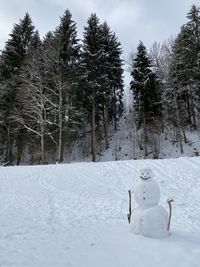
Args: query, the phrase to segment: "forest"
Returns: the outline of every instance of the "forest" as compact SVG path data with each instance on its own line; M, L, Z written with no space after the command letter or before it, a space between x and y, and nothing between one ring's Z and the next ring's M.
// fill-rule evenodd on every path
M14 25L7 41L0 55L0 165L39 164L58 163L65 162L66 156L71 154L78 144L83 159L88 158L94 162L98 160L97 156L109 148L112 137L120 128L120 121L126 119L127 126L134 134L134 141L142 152L143 158L147 158L150 153L152 158L160 158L160 138L164 136L176 144L181 154L185 143L189 142L187 132L195 132L199 134L200 128L200 7L193 5L188 12L187 21L180 29L178 35L161 43L155 42L148 50L141 39L135 51L130 51L130 58L127 63L123 58L123 49L119 39L106 22L101 22L95 13L91 14L83 31L83 39L79 40L77 34L77 26L73 19L70 11L66 10L60 20L60 24L54 29L41 38L28 13ZM131 90L132 97L130 105L125 105L124 92L124 70L128 64L131 80L128 90ZM133 152L132 158L138 158Z

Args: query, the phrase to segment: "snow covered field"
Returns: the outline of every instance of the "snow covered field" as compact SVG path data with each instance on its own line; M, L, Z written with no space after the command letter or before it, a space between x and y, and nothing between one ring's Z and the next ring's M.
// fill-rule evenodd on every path
M154 160L139 160L93 163L81 163L71 164L23 167L0 167L0 267L12 266L17 267L102 267L174 267L200 267L200 158L180 158L178 159ZM174 198L171 233L169 237L161 239L153 239L135 235L129 231L129 226L127 221L128 203L128 189L133 189L137 179L138 172L141 167L151 167L161 190L161 204L167 208L166 200L170 197Z

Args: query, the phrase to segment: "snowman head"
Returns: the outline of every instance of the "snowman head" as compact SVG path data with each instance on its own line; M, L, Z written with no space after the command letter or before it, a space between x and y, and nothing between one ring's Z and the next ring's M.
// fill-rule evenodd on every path
M153 173L152 173L151 169L147 168L144 168L140 170L139 173L139 177L143 180L147 180L153 177Z

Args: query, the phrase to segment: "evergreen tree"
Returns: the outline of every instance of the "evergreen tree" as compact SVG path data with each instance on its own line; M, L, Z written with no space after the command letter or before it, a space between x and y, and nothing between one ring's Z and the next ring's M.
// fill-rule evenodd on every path
M41 44L42 44L38 30L36 30L33 34L32 39L31 37L30 45L28 53L33 50L35 53L35 49L36 51L40 46L41 48Z
M187 69L192 78L193 79L199 83L199 76L200 72L199 68L200 56L200 8L194 5L193 5L187 15L187 17L189 21L184 25L184 29L183 30L185 35L184 37L183 44L184 44L183 48L183 52L185 59L185 63L187 60Z
M76 25L69 10L66 10L64 14L61 18L60 24L57 28L55 32L55 44L58 50L58 64L56 67L58 72L60 83L64 85L59 87L59 94L58 127L59 131L58 146L58 160L60 163L63 159L63 150L64 136L67 137L70 131L74 131L76 127L80 120L81 113L81 109L79 110L77 109L81 107L77 105L77 95L79 75L78 68L80 56L80 46L78 42L77 36Z
M131 82L131 90L133 91L134 101L133 106L134 104L134 109L136 121L136 125L138 130L142 127L144 138L145 156L147 156L147 151L148 133L147 128L154 128L157 122L161 120L162 114L161 96L160 91L158 79L154 72L151 69L151 63L148 57L147 53L146 48L141 40L137 48L137 53L134 59L133 58L133 63L131 75L133 79Z
M114 123L115 131L117 128L117 123L123 111L123 78L122 59L120 58L122 53L121 45L115 35L110 29L110 28L105 21L100 27L101 35L101 45L103 52L101 59L101 64L100 66L103 79L101 83L102 87L101 101L103 109L103 116L102 114L104 124L104 128L106 143L106 149L108 146L108 123L113 121Z
M32 39L34 27L32 24L32 21L30 16L27 12L22 20L20 20L19 24L15 24L11 34L10 33L10 38L6 43L5 49L2 52L1 76L3 79L7 79L12 78L14 74L18 74L22 65L28 50L30 44Z
M108 26L106 22L102 26L102 31L104 35L104 41L103 46L105 50L105 53L107 61L107 65L104 64L104 69L106 72L108 76L109 91L111 98L110 100L109 117L114 120L116 130L117 122L123 111L123 78L122 73L123 75L122 61L121 57L122 51L121 45L114 33L110 31L109 27ZM106 60L103 61L106 62Z
M116 129L117 127L117 122L123 111L123 104L122 100L123 96L123 73L121 56L122 52L121 45L115 35L110 29L106 22L101 25L96 15L97 14L92 14L88 20L88 26L85 28L83 44L82 59L83 72L85 72L84 79L85 83L83 87L83 100L85 101L88 112L88 116L91 122L92 136L92 155L93 161L95 160L96 148L96 133L98 133L99 140L101 143L102 136L101 125L103 125L106 148L108 147L108 130L109 122L113 121Z
M189 21L181 27L181 30L176 39L174 44L173 49L171 64L171 76L173 83L174 90L176 90L179 104L178 107L181 111L180 110L181 114L182 128L188 125L193 126L196 130L196 116L197 118L196 110L198 110L199 104L200 80L199 60L200 50L200 9L193 5L190 10L187 16Z
M19 142L19 126L15 124L13 118L15 113L14 111L18 104L16 100L17 89L19 85L19 81L18 76L22 67L30 46L33 34L34 28L30 17L27 12L24 17L19 23L14 25L12 32L10 35L10 39L6 42L6 46L2 52L1 59L0 73L1 85L1 92L0 96L1 98L0 102L3 103L3 109L1 112L1 118L2 122L1 126L1 141L4 146L6 151L5 156L5 161L12 163L13 159L13 145L15 140L17 149L21 150Z
M102 58L104 58L104 53L103 48L101 42L102 41L101 36L101 29L99 20L96 14L92 14L89 18L87 23L89 24L85 27L83 43L82 60L82 66L84 66L83 71L85 71L84 81L85 81L83 92L84 103L88 103L86 107L88 111L90 122L91 120L91 130L92 134L91 139L91 146L92 160L95 161L96 159L96 123L97 111L99 107L98 99L102 97L102 81L104 77L104 73L102 73Z

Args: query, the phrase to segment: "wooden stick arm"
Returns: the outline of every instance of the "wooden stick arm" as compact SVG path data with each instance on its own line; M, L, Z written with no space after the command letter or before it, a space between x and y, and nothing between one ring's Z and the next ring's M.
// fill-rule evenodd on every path
M132 212L131 207L131 190L128 191L129 197L129 213L127 215L128 221L130 225L131 220L131 216Z
M172 204L171 203L175 201L172 199L168 199L167 202L169 206L169 217L167 229L169 231L170 230L170 226L172 213Z

